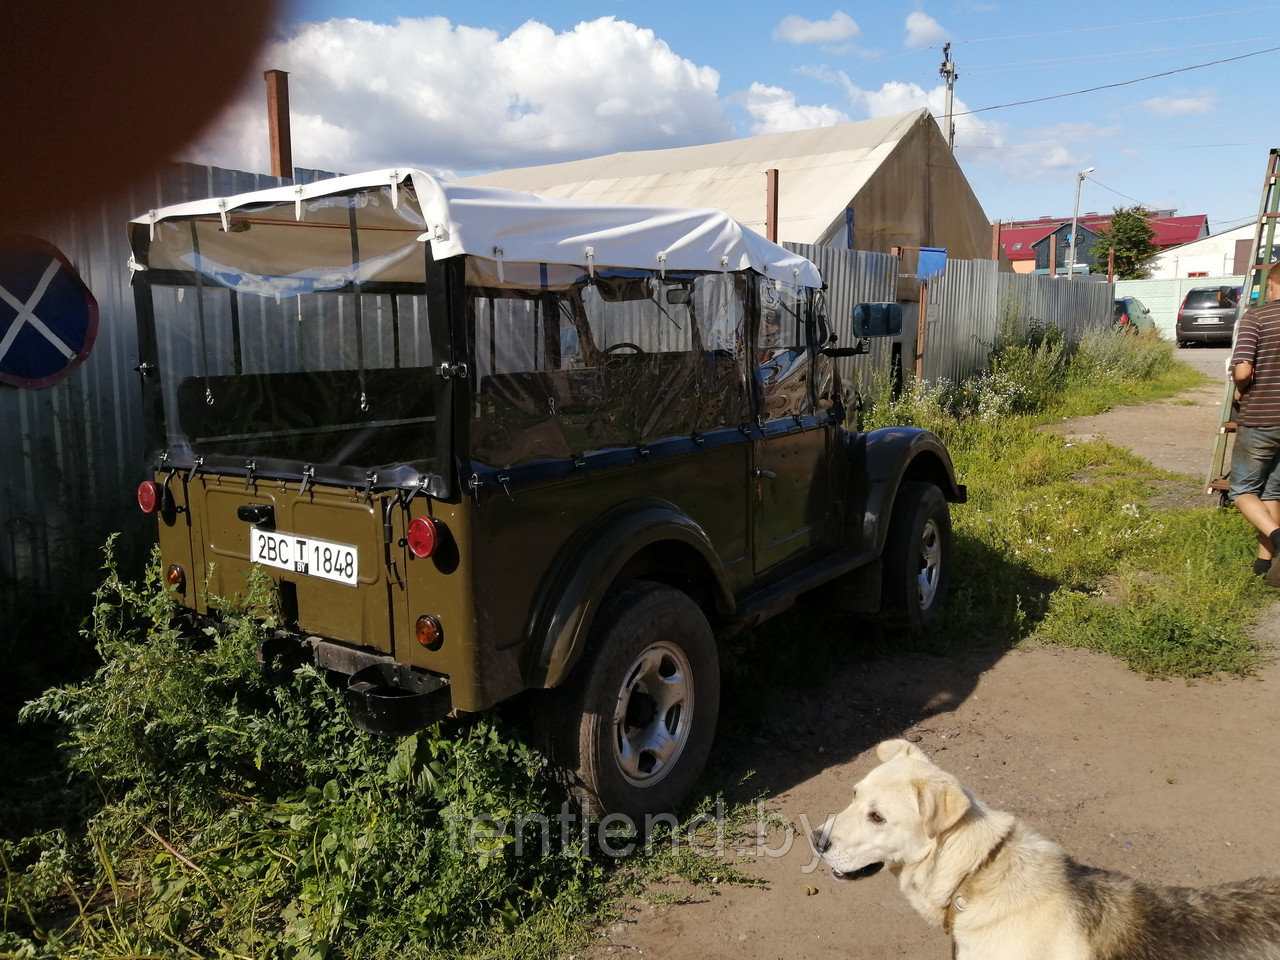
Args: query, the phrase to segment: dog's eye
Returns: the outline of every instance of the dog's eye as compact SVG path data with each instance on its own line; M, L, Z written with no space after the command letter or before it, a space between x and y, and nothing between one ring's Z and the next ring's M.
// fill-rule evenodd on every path
M875 811L870 811L867 817L873 822L878 824L885 822L885 818Z

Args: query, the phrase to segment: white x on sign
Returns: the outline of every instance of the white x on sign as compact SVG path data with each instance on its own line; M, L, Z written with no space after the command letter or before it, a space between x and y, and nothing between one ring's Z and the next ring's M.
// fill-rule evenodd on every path
M25 324L30 324L69 360L75 356L75 352L41 321L34 311L43 297L50 283L62 265L58 260L54 259L49 264L36 287L27 301L23 303L1 284L0 287L0 299L15 309L17 315L0 342L0 363L4 359Z
M93 295L69 259L56 246L34 237L0 235L0 383L31 389L49 386L65 378L86 359L94 344L98 327L98 305Z

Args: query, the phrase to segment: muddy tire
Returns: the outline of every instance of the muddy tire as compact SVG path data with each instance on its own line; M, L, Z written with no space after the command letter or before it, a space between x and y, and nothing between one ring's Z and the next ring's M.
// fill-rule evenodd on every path
M720 682L715 638L705 614L691 598L671 586L644 581L628 581L611 588L595 618L586 654L562 689L550 691L541 716L551 727L551 759L560 767L572 797L594 816L622 813L642 828L645 815L676 811L692 790L705 765L713 741L719 706Z
M921 630L935 623L941 615L946 600L951 574L951 528L948 504L938 486L925 482L906 482L900 489L894 506L883 557L882 611L886 619L913 632Z

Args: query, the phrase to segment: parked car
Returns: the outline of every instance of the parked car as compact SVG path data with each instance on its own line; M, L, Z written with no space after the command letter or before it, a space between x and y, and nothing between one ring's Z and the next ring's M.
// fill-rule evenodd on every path
M1179 310L1176 323L1176 339L1179 346L1184 347L1191 343L1211 343L1228 344L1232 342L1242 288L1228 285L1196 287L1187 293Z
M165 580L191 617L216 616L217 599L243 594L251 569L265 573L277 595L281 628L259 651L276 673L305 659L343 683L353 725L374 733L398 735L532 691L536 728L573 791L598 814L672 811L698 778L712 745L719 699L718 638L785 610L801 592L826 584L842 607L918 629L940 617L951 573L949 504L966 500L942 440L921 428L846 429L847 399L835 358L868 352L866 338L899 336L903 317L896 302L852 307L853 345L836 347L816 266L714 211L580 203L451 183L402 169L160 208L130 224L151 473L138 490L139 507L156 518Z
M1154 330L1156 326L1154 319L1143 303L1135 297L1122 297L1114 300L1114 322L1116 326L1131 331L1140 333L1149 330Z

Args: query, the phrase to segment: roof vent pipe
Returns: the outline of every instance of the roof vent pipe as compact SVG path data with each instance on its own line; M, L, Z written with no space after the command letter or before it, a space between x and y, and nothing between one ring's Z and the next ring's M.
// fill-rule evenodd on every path
M276 69L264 71L264 78L266 82L271 166L271 174L276 177L293 179L293 165L291 153L291 138L289 118L288 72Z

